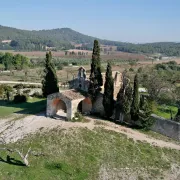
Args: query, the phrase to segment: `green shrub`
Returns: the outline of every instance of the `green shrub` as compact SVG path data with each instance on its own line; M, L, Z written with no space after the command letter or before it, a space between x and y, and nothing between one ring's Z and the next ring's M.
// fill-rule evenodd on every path
M79 64L76 63L78 62L72 62L72 66L73 64L74 66Z
M80 112L76 112L74 117L72 119L73 122L84 122L84 120L85 120L83 116Z
M24 85L22 84L16 84L18 85L14 85L13 88L18 89L23 89L24 87Z
M175 104L174 101L173 94L169 93L160 93L160 98L159 96L158 101L161 105L162 104L174 105Z
M57 67L58 70L63 70L63 64L58 64Z
M18 94L19 95L14 96L14 103L20 103L27 102L27 96L26 95L22 95Z
M64 62L62 63L64 66L68 66L68 62Z
M141 66L139 69L138 67L138 73L141 73L143 69Z
M129 71L134 72L134 69L132 68L130 68Z
M30 88L41 88L41 85L37 85L39 84L35 85L37 84L32 84L28 85L29 87Z
M101 66L101 71L102 73L107 71L106 70L104 67L105 66Z
M23 91L24 94L28 94L32 91L30 89L26 89L24 90Z
M32 96L31 94L32 97L41 98L43 97L41 93L39 92L35 92Z

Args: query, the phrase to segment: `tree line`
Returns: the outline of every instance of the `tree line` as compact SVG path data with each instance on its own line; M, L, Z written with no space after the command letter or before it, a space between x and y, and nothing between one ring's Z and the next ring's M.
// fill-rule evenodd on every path
M29 59L26 57L22 55L18 54L14 55L10 53L6 52L8 53L3 54L5 53L0 53L0 66L1 70L21 70L27 68L29 65Z
M153 43L139 44L135 44L127 43L117 47L117 50L120 51L132 53L146 53L150 54L159 53L168 56L180 56L180 43L163 42L161 43Z
M94 37L84 35L71 29L66 28L47 30L34 31L22 30L8 27L0 26L0 44L0 49L7 50L20 50L35 51L33 50L39 51L43 51L47 50L46 47L55 47L56 50L65 50L74 48L74 44L82 44L82 47L78 47L81 49L88 50L92 50L94 41ZM112 46L117 46L117 50L120 51L134 53L160 53L169 56L180 56L180 43L167 42L153 43L140 44L126 43L115 41L97 39L100 44ZM12 40L11 43L1 43L4 40Z

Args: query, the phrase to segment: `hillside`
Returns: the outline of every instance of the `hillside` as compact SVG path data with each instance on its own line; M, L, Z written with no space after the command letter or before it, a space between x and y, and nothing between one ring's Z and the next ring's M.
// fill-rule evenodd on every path
M85 48L91 48L93 44L94 39L97 39L97 38L85 35L75 31L69 28L65 28L48 30L33 31L23 30L2 26L0 26L0 40L1 42L5 40L11 40L13 41L9 44L1 43L0 49L4 49L9 48L7 49L28 50L43 50L42 46L55 47L58 49L66 49L73 48L73 44L82 44L88 46ZM120 45L123 44L119 42L102 40L98 39L101 43L107 45Z
M21 150L22 148L24 153L31 147L28 159L30 167L24 167L22 160L16 152L12 153L1 151L0 166L0 179L7 179L22 180L26 179L41 180L57 179L66 180L97 180L142 179L178 179L180 172L180 161L179 144L176 140L172 142L165 137L164 141L158 139L163 137L156 135L157 139L155 139L150 136L134 130L109 122L98 119L87 118L84 122L70 122L46 118L42 114L24 117L24 119L14 120L1 120L1 136L8 144L6 145L9 149L14 148ZM9 155L9 160L7 160Z
M86 50L92 49L94 39L97 39L103 45L112 46L116 46L118 51L128 52L133 53L149 53L151 54L158 53L169 56L180 56L180 43L168 42L153 43L141 44L126 43L115 41L104 40L90 36L82 34L69 28L63 28L59 29L32 31L26 30L22 30L10 27L0 26L0 50L23 50L30 51L34 50L38 51L47 50L47 47L53 47L57 50L69 49L74 48L74 44L80 44L82 49L88 49ZM11 42L6 41L11 39Z

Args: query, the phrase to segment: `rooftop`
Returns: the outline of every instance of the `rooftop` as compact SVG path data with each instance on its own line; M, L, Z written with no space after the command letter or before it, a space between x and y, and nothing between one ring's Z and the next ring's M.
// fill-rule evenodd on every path
M68 90L60 92L60 93L66 97L67 98L71 100L79 99L83 99L86 97L81 94L81 93L74 89L70 89L72 90Z

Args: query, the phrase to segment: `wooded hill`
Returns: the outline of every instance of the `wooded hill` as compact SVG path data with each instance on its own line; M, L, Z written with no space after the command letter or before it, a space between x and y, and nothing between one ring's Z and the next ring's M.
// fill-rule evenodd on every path
M180 43L167 42L140 44L125 43L116 41L102 40L97 38L82 34L69 28L63 28L59 29L32 31L26 30L22 30L10 27L0 26L0 49L9 50L24 50L28 51L37 50L46 50L46 47L54 47L58 50L63 50L67 49L74 48L74 44L82 44L82 49L92 49L94 39L97 39L101 44L111 46L117 46L117 50L125 52L146 53L161 53L168 56L180 56ZM13 40L9 43L1 43L5 40Z

